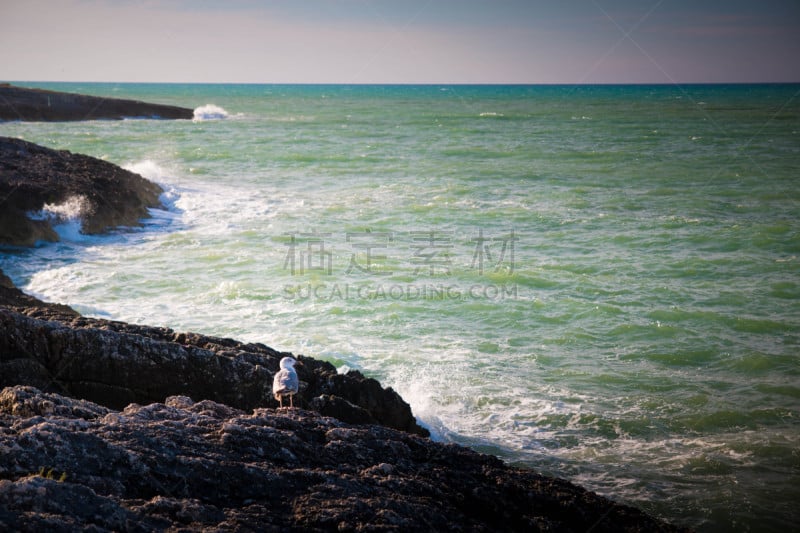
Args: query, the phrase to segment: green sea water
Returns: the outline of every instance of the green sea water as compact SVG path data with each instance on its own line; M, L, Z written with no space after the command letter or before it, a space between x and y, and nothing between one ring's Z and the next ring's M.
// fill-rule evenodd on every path
M134 169L165 187L164 205L143 227L97 238L80 235L75 220L64 220L61 243L0 254L0 267L27 290L90 315L232 337L329 360L343 370L358 369L400 392L436 439L460 443L518 465L566 478L602 494L699 531L788 531L800 525L800 300L800 85L624 86L340 86L47 84L48 88L201 108L195 121L143 120L0 124L0 134L88 154ZM54 205L48 213L70 213Z

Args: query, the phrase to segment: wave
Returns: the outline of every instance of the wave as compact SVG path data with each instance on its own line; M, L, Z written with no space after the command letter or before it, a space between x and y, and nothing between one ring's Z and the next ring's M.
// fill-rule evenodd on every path
M45 204L40 211L32 212L28 212L28 217L33 220L48 220L52 222L56 222L77 219L79 220L82 214L86 212L89 206L87 199L81 195L76 195L69 198L61 204Z
M160 196L160 201L169 211L177 211L176 203L180 196L176 189L171 183L174 177L174 173L152 160L148 159L126 165L125 164L124 169L137 174L147 179L160 185L165 190Z
M175 185L171 183L174 179L174 173L152 160L148 159L126 165L122 167L160 185L163 190L159 198L163 208L147 208L151 218L141 221L145 227L161 226L165 227L177 223L183 211L177 204L181 196Z
M91 205L85 196L79 195L68 197L63 203L57 204L45 204L40 211L27 212L27 216L33 220L45 220L49 222L53 229L58 234L61 241L79 242L91 238L82 233L82 216L91 210Z
M213 104L207 104L194 109L194 121L214 120L225 119L229 117L229 113L223 108Z
M123 166L124 169L140 175L148 180L160 183L164 182L165 178L169 178L172 173L159 164L152 160L147 159L134 163L128 164Z

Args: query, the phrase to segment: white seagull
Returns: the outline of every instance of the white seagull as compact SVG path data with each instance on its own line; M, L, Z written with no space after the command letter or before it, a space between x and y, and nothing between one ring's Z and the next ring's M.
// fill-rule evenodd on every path
M299 380L294 367L296 360L290 357L283 357L280 362L280 370L275 374L273 382L273 392L275 399L279 401L282 409L282 400L284 396L288 396L290 401L290 407L293 407L293 395L297 393L299 388Z

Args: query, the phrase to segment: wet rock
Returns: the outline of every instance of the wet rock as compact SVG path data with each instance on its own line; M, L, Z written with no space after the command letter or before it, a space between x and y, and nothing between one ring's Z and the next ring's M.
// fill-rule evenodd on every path
M19 385L0 392L0 529L22 531L65 530L165 531L169 530L346 531L674 531L678 530L633 508L620 505L564 481L507 466L496 458L377 425L351 425L310 411L265 409L241 410L207 400L195 402L186 396L144 406L133 404L118 412Z
M50 309L62 315L78 316L77 312L68 306L60 304L56 304L44 302L33 296L27 294L17 288L13 283L11 279L7 277L0 268L0 306L5 306L13 308L26 309L38 308L45 309Z
M149 216L148 208L161 206L159 196L163 191L161 187L136 174L123 169L111 163L81 154L54 150L18 139L0 137L0 245L30 246L41 240L57 241L58 237L52 226L65 220L36 216L47 204L53 206L71 205L70 210L81 217L83 232L89 234L101 233L118 226L137 226L142 218Z
M409 406L396 392L356 372L340 376L334 366L326 362L276 351L262 344L244 344L234 340L189 333L179 333L167 328L160 328L89 318L55 307L0 307L0 386L27 385L69 396L88 400L113 409L121 409L131 403L144 404L163 401L168 396L183 395L210 400L245 410L261 407L276 407L278 403L271 394L272 380L282 357L292 355L298 361L295 367L301 381L301 392L295 398L295 405L335 416L344 422L381 424L397 429L427 436L428 432L417 424Z
M140 118L185 119L193 119L193 110L169 105L153 104L132 100L90 96L39 89L18 87L7 84L0 84L0 121L73 121L107 119Z

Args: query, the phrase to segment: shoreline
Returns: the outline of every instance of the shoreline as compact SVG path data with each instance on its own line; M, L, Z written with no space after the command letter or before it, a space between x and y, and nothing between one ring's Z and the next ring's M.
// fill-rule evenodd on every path
M266 346L151 327L84 317L67 306L40 301L12 287L0 273L0 385L0 447L27 450L22 454L4 454L0 464L0 500L9 512L0 513L0 526L24 532L55 524L118 528L115 516L123 515L141 527L217 527L234 522L239 527L311 528L315 530L350 528L399 528L409 531L449 530L454 523L476 530L536 531L690 531L659 520L634 507L618 503L560 478L544 476L459 445L434 442L414 420L409 406L395 392L354 371L339 375L332 365L303 356L275 352ZM268 388L279 357L295 356L301 381L300 409L279 409ZM166 385L191 374L216 377L210 383ZM157 383L160 387L151 400L136 397L136 389ZM182 457L194 457L185 467L172 462L166 450L177 450ZM404 426L388 416L399 408L414 426ZM305 502L293 515L280 511L298 499ZM139 348L141 359L126 368L125 361ZM252 478L252 463L270 483ZM92 435L92 449L80 444L81 435ZM108 382L114 374L137 383ZM249 487L246 497L237 495L233 486ZM145 496L127 487L149 485ZM109 517L86 509L114 509ZM168 485L185 484L178 495ZM120 430L136 438L119 440ZM106 397L106 402L89 401L86 397ZM129 457L127 464L119 465L118 455ZM258 497L268 500L252 509ZM367 397L364 407L354 403ZM55 510L49 501L62 502ZM86 489L93 495L86 504Z
M308 527L321 530L352 526L415 530L446 529L456 522L482 531L501 527L520 530L681 531L630 506L621 505L558 478L543 477L530 470L511 468L495 457L426 439L427 432L415 422L409 406L396 392L357 372L338 374L331 364L298 355L300 380L306 383L297 412L277 411L268 386L282 354L262 345L159 328L84 317L67 306L43 302L22 292L0 272L0 387L0 422L7 430L0 445L26 449L25 455L5 454L0 499L9 511L0 515L0 524L15 529L34 530L46 514L57 522L117 528L115 521L103 521L71 504L54 511L49 501L79 501L90 490L94 509L113 509L117 516L156 528L187 522L198 528L234 523L246 528L269 522L277 528ZM215 497L216 469L229 463L238 464L225 486L258 486L260 502L233 494ZM208 454L192 460L193 468L174 464L162 450L179 448L187 458L194 452L180 446L182 442L201 443ZM292 486L294 496L283 496L246 474L253 461L268 468L262 473L280 486ZM121 422L149 445L120 442L113 435ZM76 434L104 443L95 450L118 450L107 455L77 447ZM138 458L109 471L103 467L124 453ZM116 207L96 232L109 228L124 209L112 202ZM298 502L311 503L306 514L281 511ZM48 452L53 437L68 443L54 456ZM313 469L302 470L297 458L320 460ZM44 196L38 206L13 206L21 215L44 206ZM5 206L31 195L4 195ZM14 150L36 154L38 149L16 144ZM66 475L64 482L52 479L48 471ZM79 155L52 151L59 160ZM116 186L103 195L124 195ZM181 479L185 486L178 492L170 488ZM81 189L91 198L91 180ZM244 440L253 444L246 450L237 447ZM34 430L44 424L50 433ZM10 181L12 192L22 186ZM265 446L274 451L257 453Z

